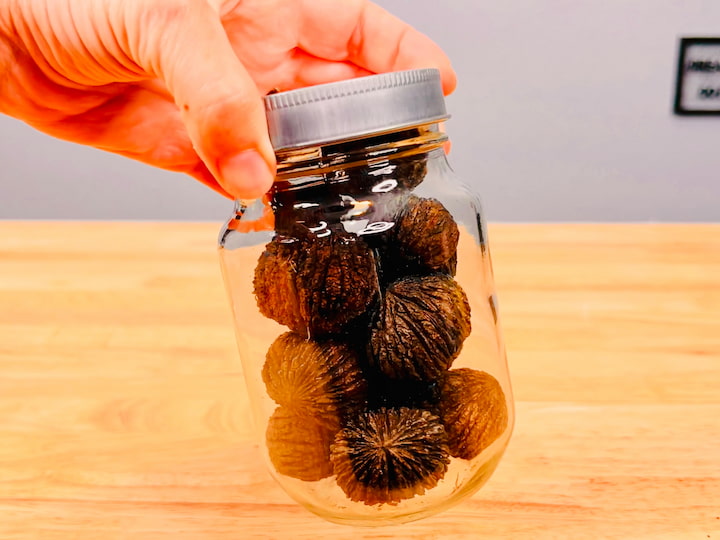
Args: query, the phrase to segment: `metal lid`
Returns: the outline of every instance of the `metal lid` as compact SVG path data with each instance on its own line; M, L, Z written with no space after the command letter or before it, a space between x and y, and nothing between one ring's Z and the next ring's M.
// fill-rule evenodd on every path
M264 98L266 114L271 141L276 150L293 148L356 138L444 120L448 118L438 69L420 69L375 75L272 94Z

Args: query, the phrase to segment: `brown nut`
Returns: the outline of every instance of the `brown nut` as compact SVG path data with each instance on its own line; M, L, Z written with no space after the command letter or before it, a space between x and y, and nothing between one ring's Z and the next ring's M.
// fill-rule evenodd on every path
M304 329L305 325L298 300L295 281L300 241L288 237L276 236L265 248L258 261L253 282L258 308L263 315L293 329Z
M298 415L284 407L278 407L269 420L266 431L266 437L267 447L270 459L276 471L281 474L305 481L317 481L332 475L332 466L329 459L330 448L336 432L311 417Z
M408 201L400 216L396 225L396 234L397 247L400 257L412 263L418 264L433 271L440 271L451 275L455 274L457 263L457 249L459 237L459 231L456 223L449 211L439 201L432 199L425 199L412 196Z
M384 504L396 504L402 500L423 494L426 490L435 487L446 471L449 461L445 431L438 418L427 411L407 408L369 410L350 419L345 428L338 432L331 449L331 460L337 483L352 501L361 501L367 505Z
M322 238L316 238L308 243L302 265L299 267L296 281L301 310L307 323L311 336L338 333L350 322L365 312L377 296L379 287L374 256L371 250L363 240L352 235L332 234Z
M268 395L278 404L300 415L306 415L337 429L340 414L365 404L367 397L367 383L363 374L358 356L350 346L336 341L315 342L291 332L279 336L268 350L262 372L262 378L266 385Z
M260 258L255 272L254 289L259 309L265 315L299 333L313 337L341 333L346 329L347 325L366 311L377 296L379 286L373 252L362 239L352 235L329 230L327 236L309 236L300 240L294 240L279 236L269 243Z
M427 155L421 155L410 156L394 159L390 163L396 166L393 175L399 185L408 190L411 190L418 186L424 179L427 173Z
M464 459L472 459L478 455L502 435L508 425L508 409L505 395L498 381L487 373L466 368L462 368L449 371L441 386L441 395L439 407L441 418L448 434L448 441L451 456Z
M450 276L438 275L404 278L390 285L386 291L371 331L371 363L390 379L409 379L431 381L438 379L450 366L461 350L464 341L471 331L470 308L465 292Z

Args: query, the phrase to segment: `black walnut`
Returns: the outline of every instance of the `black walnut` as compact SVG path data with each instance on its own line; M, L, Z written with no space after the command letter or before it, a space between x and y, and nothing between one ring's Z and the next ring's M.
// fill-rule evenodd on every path
M449 276L438 274L424 277L408 277L395 282L388 287L381 302L380 308L371 330L371 362L382 374L391 379L412 379L432 382L440 378L458 355L471 329L470 308L467 297L461 287Z
M501 436L508 426L508 413L506 397L498 381L488 373L465 368L450 370L441 385L440 415L447 432L451 456L469 460L477 456Z
M357 354L349 345L335 341L315 342L289 331L277 338L270 347L267 353L262 375L268 394L276 403L298 414L314 418L318 421L332 427L339 428L338 421L341 415L354 409L365 405L367 398L367 383Z
M308 416L302 416L284 407L278 407L270 418L266 430L266 442L270 459L275 469L278 473L308 482L317 481L332 475L332 466L329 458L331 445L337 431L329 428L325 425Z
M455 274L457 262L457 249L459 237L459 231L457 225L449 211L439 201L432 199L424 199L412 196L408 201L396 224L396 238L398 254L409 262L418 264L433 271L441 271L451 275Z
M391 164L395 165L395 169L392 175L397 181L399 186L403 187L404 189L411 190L418 186L424 179L427 173L427 155L415 155L398 158L391 160Z
M299 250L299 241L287 237L277 236L267 244L258 261L255 271L253 285L258 307L263 315L293 329L304 330L306 326L300 308L296 286L297 265Z
M260 258L255 271L254 290L260 312L298 333L312 337L343 333L352 321L364 313L376 298L379 286L374 255L372 251L362 239L355 236L335 231L325 236L309 236L301 240L292 240L279 236L269 243Z
M421 494L434 487L445 474L449 461L445 430L437 417L424 410L407 408L369 410L349 420L344 429L338 432L331 449L331 460L337 483L352 501L361 501L367 505L394 504Z

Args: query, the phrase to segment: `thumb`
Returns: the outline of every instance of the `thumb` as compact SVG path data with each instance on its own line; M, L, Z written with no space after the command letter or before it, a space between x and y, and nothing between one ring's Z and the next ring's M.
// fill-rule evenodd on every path
M276 164L274 152L269 139L262 99L254 82L233 51L218 14L205 0L164 2L164 6L176 4L174 8L165 8L167 19L162 27L150 18L144 17L145 35L152 36L148 51L153 70L165 83L177 104L195 150L224 189L237 199L250 199L259 197L270 189L274 178Z

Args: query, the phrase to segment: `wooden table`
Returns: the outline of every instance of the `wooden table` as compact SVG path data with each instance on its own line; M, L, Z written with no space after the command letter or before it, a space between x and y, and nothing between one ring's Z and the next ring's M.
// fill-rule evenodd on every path
M490 234L518 413L515 433L502 464L487 486L467 502L439 516L416 523L382 529L355 529L323 522L292 502L266 473L250 431L248 405L214 244L217 224L70 223L0 222L0 539L56 539L445 538L696 540L720 539L720 225L494 225Z

